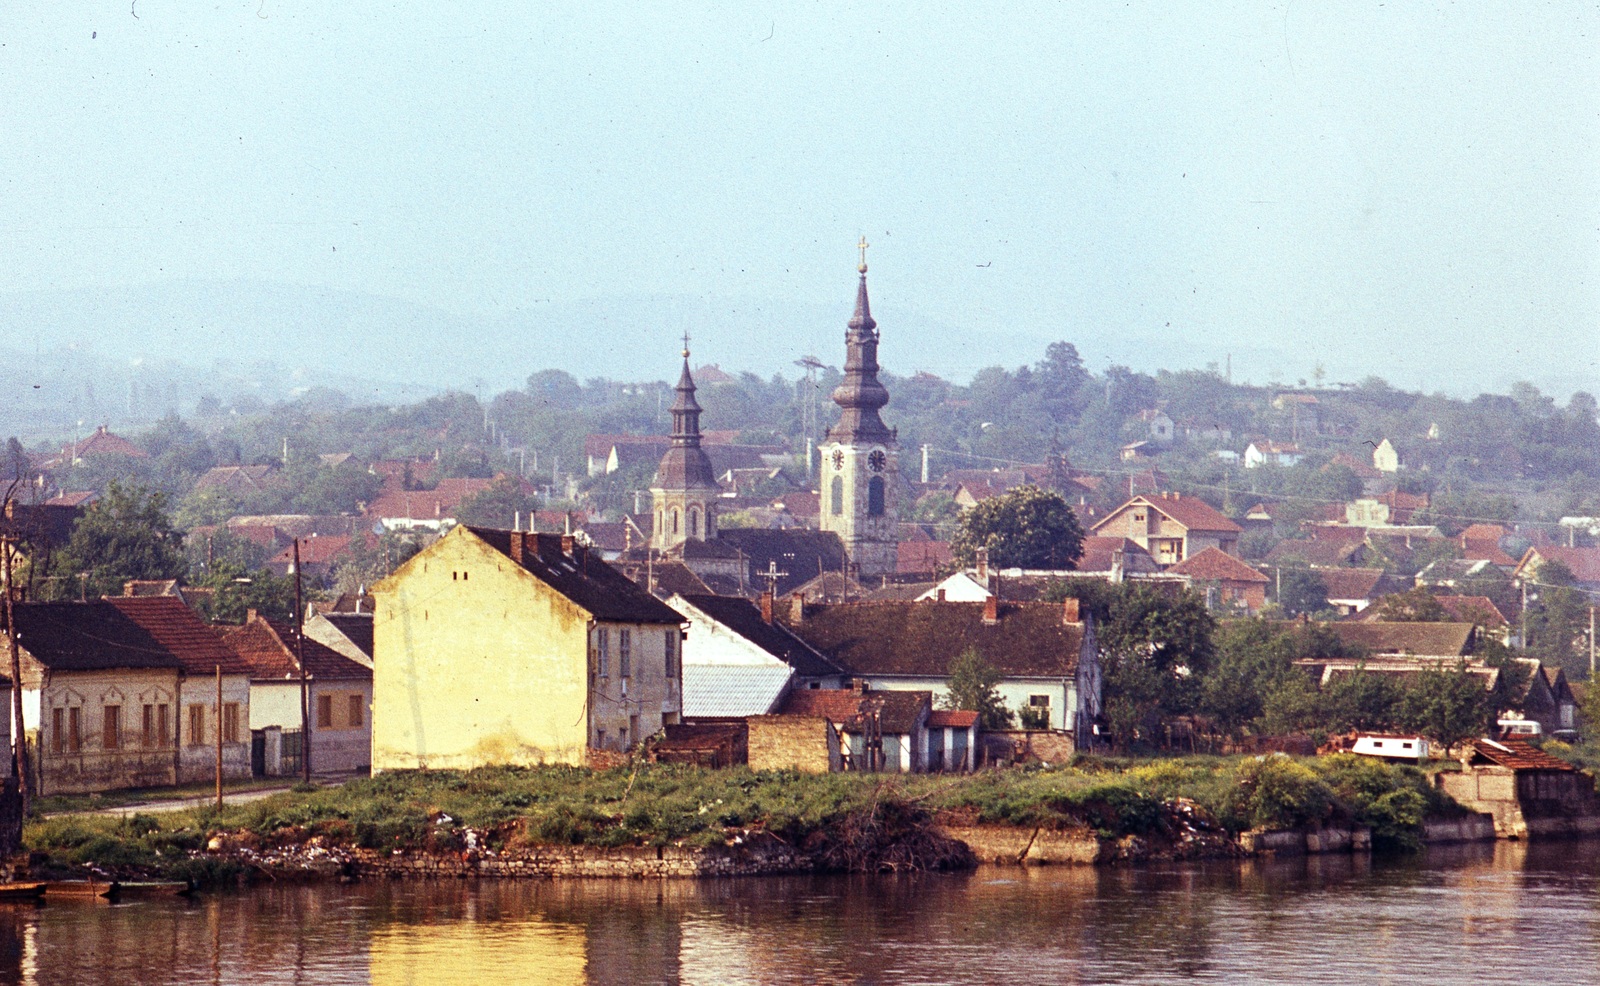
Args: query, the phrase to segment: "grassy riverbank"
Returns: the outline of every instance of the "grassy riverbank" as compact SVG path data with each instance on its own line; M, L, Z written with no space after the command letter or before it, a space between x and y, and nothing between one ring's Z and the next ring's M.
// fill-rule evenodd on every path
M111 874L151 873L209 882L233 873L224 854L201 853L221 834L223 844L254 849L313 845L444 852L552 845L706 847L737 844L764 833L821 858L828 869L872 868L906 847L918 859L939 861L938 820L1064 829L1089 828L1109 837L1158 835L1172 822L1175 799L1192 801L1228 830L1289 827L1315 821L1351 821L1372 826L1377 844L1393 848L1419 847L1422 820L1462 811L1436 790L1422 771L1349 756L1301 759L1278 756L1264 759L1205 757L1145 760L1081 759L1072 766L985 772L968 776L757 773L645 764L603 771L555 767L392 773L324 789L288 792L247 804L113 818L73 816L36 820L25 831L26 844L55 867L94 867Z

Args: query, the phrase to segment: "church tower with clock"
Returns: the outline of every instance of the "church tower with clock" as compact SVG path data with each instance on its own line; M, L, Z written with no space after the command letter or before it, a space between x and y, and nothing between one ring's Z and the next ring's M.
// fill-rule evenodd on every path
M836 532L857 575L865 576L893 573L897 569L898 541L897 503L898 491L898 446L896 432L884 425L878 411L890 401L888 391L877 378L879 332L870 312L866 280L865 237L860 241L859 285L854 313L847 324L847 356L842 383L831 396L841 409L840 417L819 448L821 462L819 478L821 499L821 529Z

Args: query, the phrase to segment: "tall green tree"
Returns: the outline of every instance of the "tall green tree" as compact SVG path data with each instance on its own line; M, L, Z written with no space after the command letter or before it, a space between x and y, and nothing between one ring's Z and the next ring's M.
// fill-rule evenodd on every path
M1315 614L1329 609L1326 584L1320 574L1309 568L1294 567L1283 569L1279 575L1278 603L1288 615L1295 616Z
M181 577L187 569L180 542L166 511L167 495L141 486L127 486L112 480L104 493L75 525L71 538L56 558L53 566L56 577L38 592L44 598L72 598L80 593L87 598L121 593L124 582L131 579L165 579Z
M1419 586L1402 593L1393 593L1380 597L1374 605L1377 619L1388 622L1442 622L1450 620L1450 614L1427 587Z
M1447 757L1462 740L1480 736L1487 729L1491 709L1491 695L1485 688L1481 677L1468 671L1464 661L1452 669L1428 669L1419 674L1406 688L1398 707L1398 719L1404 727L1444 744Z
M979 503L963 516L952 542L952 554L963 564L972 564L978 548L987 548L990 564L1000 567L1018 567L1028 569L1072 569L1081 556L1084 533L1072 508L1059 493L1031 485L1025 485Z
M1164 720L1198 711L1201 707L1202 684L1211 668L1215 652L1213 639L1216 623L1199 595L1186 591L1175 595L1138 583L1109 584L1084 580L1055 587L1046 598L1077 597L1084 609L1095 617L1103 667L1103 709L1119 747L1147 741L1158 733Z
M530 515L539 508L537 498L524 490L521 480L508 474L501 474L485 489L463 501L458 508L457 517L461 523L498 528L509 528L519 515L531 526Z
M981 726L984 730L1006 729L1013 725L1013 716L996 689L1002 675L974 648L968 647L951 662L947 684L947 694L941 697L941 708L978 712Z

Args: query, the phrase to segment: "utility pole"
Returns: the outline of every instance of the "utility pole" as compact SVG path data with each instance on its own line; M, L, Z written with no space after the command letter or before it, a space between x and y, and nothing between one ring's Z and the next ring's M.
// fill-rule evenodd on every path
M311 780L311 728L309 710L309 686L304 654L304 618L299 539L293 541L293 559L295 578L295 630L296 658L299 668L302 723L301 744L302 778L308 785Z
M10 658L12 735L12 775L17 778L24 816L26 812L29 790L26 739L23 715L20 651L15 623L14 588L12 573L12 558L14 538L7 536L0 539L0 574L3 574L4 612Z
M215 782L216 802L219 809L223 806L223 778L224 774L223 761L223 728L224 724L222 672L220 664L215 666L217 695L216 730L216 763Z
M1590 652L1589 659L1589 680L1593 684L1596 674L1596 652L1595 629L1595 608L1592 604L1589 609L1589 648Z

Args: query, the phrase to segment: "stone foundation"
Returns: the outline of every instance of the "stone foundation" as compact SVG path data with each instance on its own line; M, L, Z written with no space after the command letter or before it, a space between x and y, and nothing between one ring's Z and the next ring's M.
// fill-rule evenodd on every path
M1365 827L1312 826L1283 830L1250 830L1240 833L1239 844L1250 854L1270 854L1293 855L1346 852L1366 852L1371 850L1371 830Z
M776 843L758 848L703 849L680 847L638 847L546 846L517 850L434 854L353 849L348 851L348 866L359 876L429 879L474 878L620 878L643 879L714 877L805 873L815 869L812 860Z

